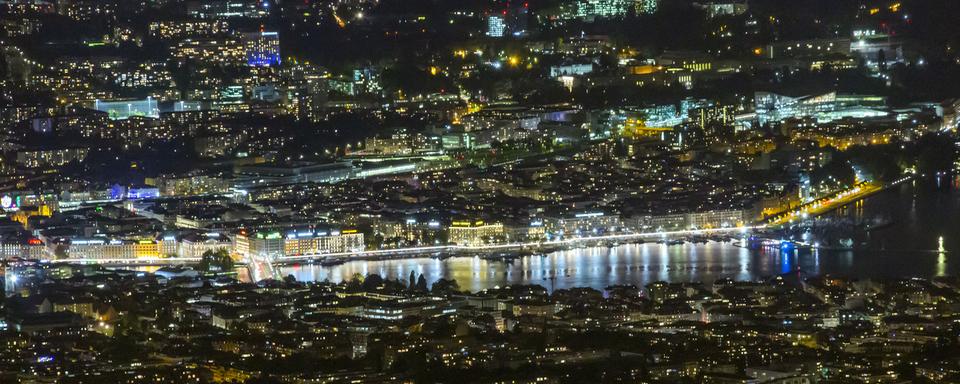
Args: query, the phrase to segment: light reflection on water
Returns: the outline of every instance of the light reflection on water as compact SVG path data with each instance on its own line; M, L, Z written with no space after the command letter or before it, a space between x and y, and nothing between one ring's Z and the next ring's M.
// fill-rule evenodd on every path
M653 243L621 245L613 248L597 247L554 252L545 257L535 256L521 258L510 264L488 261L474 257L454 258L441 261L427 258L375 261L356 261L333 267L314 265L286 266L281 271L284 275L291 274L299 280L338 282L358 274L376 273L391 278L407 278L411 270L423 275L431 283L440 277L456 279L462 288L473 290L508 284L539 284L549 288L564 288L586 286L600 289L612 284L630 284L643 285L658 280L678 282L700 281L709 283L719 278L754 280L799 270L807 275L830 274L853 277L927 277L959 274L960 262L956 262L960 248L960 178L949 183L915 182L873 196L861 202L850 204L830 214L834 217L847 217L857 221L875 217L889 218L894 224L871 233L868 239L869 250L847 251L818 251L785 255L776 250L751 251L725 243L687 244L671 246Z
M440 260L425 257L419 258L376 261L355 261L332 267L308 264L281 267L282 276L292 275L299 280L341 282L358 274L363 276L374 273L393 279L407 279L412 269L418 275L422 273L430 285L439 278L456 279L462 289L475 291L490 287L514 284L538 284L551 289L587 286L599 289L615 284L643 285L656 281L689 282L698 281L709 283L717 279L756 280L799 269L806 275L830 274L853 277L931 277L960 274L960 197L958 179L951 183L910 183L835 211L832 216L860 219L881 215L892 220L893 225L872 233L867 240L872 250L844 251L819 251L784 254L775 249L752 251L725 243L687 244L670 246L654 243L621 245L613 248L597 247L554 252L545 257L533 256L523 257L509 264L472 257L462 257ZM138 270L154 271L158 267L139 267Z
M455 279L463 289L474 291L492 287L516 284L537 284L553 289L588 286L599 289L616 284L644 285L656 281L709 283L720 278L731 278L737 280L757 280L799 270L808 277L823 273L851 277L930 277L957 273L949 261L950 253L926 252L819 251L783 253L776 249L750 250L725 243L710 242L706 244L690 244L667 246L658 244L622 245L613 248L597 247L560 251L544 256L527 256L510 263L484 260L478 257L459 257L440 260L425 257L421 258L349 262L338 266L326 267L315 264L290 265L280 268L283 275L292 275L299 281L323 281L340 282L356 275L378 274L393 279L407 279L412 269L418 276L422 274L430 284L440 278Z
M558 251L545 256L527 256L510 263L484 260L478 257L459 257L440 260L425 258L349 262L338 266L326 267L314 264L284 266L280 271L285 275L291 274L300 281L323 281L340 282L357 274L364 275L373 273L393 279L406 279L412 269L418 275L422 273L430 284L441 277L456 279L462 288L474 291L490 287L517 284L538 284L551 288L565 288L587 286L600 289L612 284L634 284L641 285L660 280L677 281L710 281L726 277L742 280L766 277L796 269L798 256L794 254L781 255L776 251L752 251L725 243L712 242L704 244L688 244L669 246L651 243L621 245L613 248L597 247ZM810 270L817 264L805 261L811 255L801 255L798 262L806 273L819 274L819 270Z

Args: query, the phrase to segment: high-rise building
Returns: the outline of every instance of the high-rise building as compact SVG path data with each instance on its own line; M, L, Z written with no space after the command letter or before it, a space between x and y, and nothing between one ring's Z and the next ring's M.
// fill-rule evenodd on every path
M591 20L597 18L614 18L626 16L631 7L635 5L633 0L578 0L561 6L561 17L566 18L577 18Z
M265 67L276 66L281 63L279 37L277 32L269 32L260 31L260 32L244 33L244 46L247 65L255 67Z
M506 2L503 7L490 13L487 18L487 35L491 37L520 36L527 34L529 12L527 2L522 3Z
M503 15L497 14L493 15L489 15L487 19L487 35L491 37L503 37L505 33L506 27Z
M635 9L637 14L652 14L656 12L659 6L659 0L635 0Z

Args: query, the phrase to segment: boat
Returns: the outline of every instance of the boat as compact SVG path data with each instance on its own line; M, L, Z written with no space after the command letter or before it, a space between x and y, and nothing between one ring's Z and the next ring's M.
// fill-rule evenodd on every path
M326 258L320 261L320 265L326 267L336 266L339 265L344 264L347 260L344 258L333 257L329 258Z
M496 254L489 254L480 256L482 259L492 261L512 262L521 256L511 253L498 253Z
M709 238L702 236L693 236L689 241L693 243L707 243L709 240Z

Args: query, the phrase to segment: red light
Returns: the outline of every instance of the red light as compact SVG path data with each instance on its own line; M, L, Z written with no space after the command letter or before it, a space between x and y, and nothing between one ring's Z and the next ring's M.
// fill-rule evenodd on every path
M507 15L507 10L503 10L502 13L503 15Z
M31 245L42 245L42 241L40 239L34 238L32 238L28 240L28 244Z

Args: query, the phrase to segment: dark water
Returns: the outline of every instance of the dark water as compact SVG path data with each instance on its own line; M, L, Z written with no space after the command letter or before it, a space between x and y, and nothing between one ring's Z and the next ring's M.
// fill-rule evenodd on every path
M329 280L335 282L350 278L355 274L365 275L374 273L391 278L407 278L411 270L423 275L431 283L439 278L456 279L462 288L474 290L513 284L539 284L552 289L586 286L601 289L612 284L645 284L660 280L679 282L701 281L708 282L725 277L741 280L759 279L799 269L809 275L830 274L854 277L928 277L960 273L960 183L956 180L942 180L908 184L880 193L827 214L826 217L847 219L856 222L878 218L894 223L860 238L868 249L853 251L815 251L807 253L783 253L776 249L749 250L726 243L687 244L670 246L652 243L578 249L556 252L548 255L524 257L510 264L487 261L473 256L438 260L427 258L375 261L358 261L332 267L313 265L295 265L282 268L282 275L292 274L299 280ZM944 252L938 252L941 236Z

